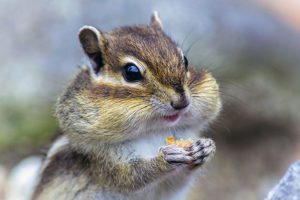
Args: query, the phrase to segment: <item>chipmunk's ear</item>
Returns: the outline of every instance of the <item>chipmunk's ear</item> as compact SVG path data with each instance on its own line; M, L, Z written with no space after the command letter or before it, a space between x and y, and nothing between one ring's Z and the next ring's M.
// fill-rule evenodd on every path
M157 11L154 11L151 18L150 22L150 26L157 30L158 30L162 31L163 29L163 27L160 19L159 19Z
M79 39L82 47L85 53L89 58L90 62L95 74L98 74L101 70L101 69L104 65L104 55L103 57L104 49L104 39L103 35L100 30L92 26L84 26L80 29L79 34Z

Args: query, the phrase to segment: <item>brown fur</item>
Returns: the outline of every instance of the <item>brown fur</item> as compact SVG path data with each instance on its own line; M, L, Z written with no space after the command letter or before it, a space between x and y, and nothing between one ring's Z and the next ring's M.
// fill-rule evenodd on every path
M92 62L92 68L82 68L57 101L57 114L60 124L69 143L60 150L49 157L41 173L39 181L32 199L42 199L52 187L58 190L55 186L56 181L60 181L60 177L66 177L66 181L62 181L64 185L70 191L71 199L76 198L82 194L89 195L94 192L87 192L99 189L124 193L131 193L145 187L174 169L165 162L161 153L150 160L138 157L130 157L128 162L123 162L123 152L127 152L126 156L134 155L126 147L127 141L133 141L140 137L169 129L165 127L154 127L148 125L152 120L163 115L155 105L156 100L165 106L173 102L184 104L192 100L191 108L196 119L179 124L176 128L182 130L195 127L200 124L204 127L215 118L221 107L217 85L214 78L208 73L203 70L195 69L185 66L184 59L181 51L174 42L163 32L161 23L157 16L152 16L150 26L130 26L119 28L108 33L103 33L99 30L94 28L86 28L81 30L79 36L83 49ZM142 80L134 83L127 83L123 77L124 57L134 58L145 67ZM75 190L69 187L68 181L78 183ZM139 127L143 127L139 133Z

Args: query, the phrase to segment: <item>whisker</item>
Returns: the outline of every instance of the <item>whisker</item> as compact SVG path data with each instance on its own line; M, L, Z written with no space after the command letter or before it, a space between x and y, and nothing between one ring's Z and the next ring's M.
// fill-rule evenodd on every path
M206 83L212 82L216 81L213 79L205 79L201 81L193 81L189 83L190 87L192 85L199 86L197 85L202 85Z
M188 49L184 51L184 54L187 56L192 48L193 46L194 48L194 45L198 43L201 39L202 38L197 38L199 39L194 40L188 48Z
M184 45L188 38L189 36L190 38L190 35L195 31L191 30L189 32L185 37L183 41L180 45L180 48L183 49L184 49ZM184 52L183 52L184 54L186 53Z

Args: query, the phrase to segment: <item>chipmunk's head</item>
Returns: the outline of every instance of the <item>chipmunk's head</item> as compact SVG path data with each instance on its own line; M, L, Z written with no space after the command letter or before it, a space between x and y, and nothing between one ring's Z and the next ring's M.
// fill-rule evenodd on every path
M196 70L189 67L188 61L181 50L164 32L160 21L155 11L148 26L129 26L120 28L105 34L95 27L85 26L79 31L79 39L83 49L90 61L89 68L81 70L77 76L58 101L57 113L62 127L71 132L81 133L93 138L108 141L121 141L133 138L140 134L149 134L171 128L184 128L204 125L215 118L220 108L220 102L217 84L211 75L202 70Z

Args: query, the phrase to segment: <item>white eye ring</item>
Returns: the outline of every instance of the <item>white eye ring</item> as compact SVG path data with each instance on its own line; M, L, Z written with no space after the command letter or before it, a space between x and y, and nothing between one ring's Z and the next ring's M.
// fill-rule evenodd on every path
M190 73L191 72L187 71L186 76L189 80L190 77Z

